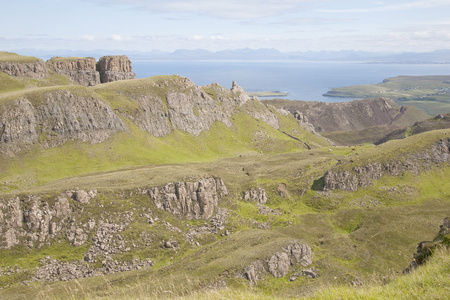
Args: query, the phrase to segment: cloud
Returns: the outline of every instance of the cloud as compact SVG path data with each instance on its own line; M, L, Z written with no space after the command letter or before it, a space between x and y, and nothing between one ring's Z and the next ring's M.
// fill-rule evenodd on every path
M219 1L205 0L167 0L163 1L151 0L93 0L103 5L113 5L113 4L125 6L132 9L144 10L150 13L192 13L212 16L230 19L239 19L258 18L278 15L291 12L300 9L306 4L314 2L323 2L328 0L236 0Z
M123 38L119 35L115 34L111 36L112 39L116 41L121 41L122 39Z
M378 6L367 8L366 2L364 5L365 8L331 9L323 9L317 10L318 12L331 13L357 13L378 12L397 11L401 10L418 9L445 7L450 6L450 0L420 0L416 1L411 1L396 3L392 3L396 1L382 2L374 2Z
M85 35L81 37L83 38L81 39L92 41L95 39L95 36L89 35Z

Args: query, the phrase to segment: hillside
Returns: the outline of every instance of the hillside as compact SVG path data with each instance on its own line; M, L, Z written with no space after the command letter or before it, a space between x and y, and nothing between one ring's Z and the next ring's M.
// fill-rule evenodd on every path
M419 122L414 123L412 126L396 130L390 133L376 142L375 143L376 145L381 144L393 139L401 139L411 135L413 135L429 131L441 129L450 128L450 113L445 114L440 114L432 118Z
M330 285L341 287L372 286L394 273L401 273L410 263L419 242L434 239L440 224L449 215L450 129L433 130L375 146L371 144L355 147L333 146L323 137L314 133L303 118L250 96L234 81L230 89L214 84L199 87L183 76L159 76L143 79L125 79L133 72L124 57L110 59L124 62L112 82L87 85L76 81L78 70L84 71L94 62L87 58L56 59L65 67L50 68L47 61L42 78L0 72L0 286L1 299L104 299L117 298L134 299L192 297L270 298L320 297ZM355 111L377 112L376 121L395 123L410 114L387 99L348 104ZM23 58L7 64L16 70L24 70ZM420 297L435 296L435 286L420 291ZM353 121L354 126L366 126L367 122L361 118ZM440 278L448 278L448 270L438 269ZM69 73L57 71L72 66ZM316 104L306 103L317 113Z
M326 93L325 96L334 97L341 97L365 99L376 97L385 97L393 99L398 105L411 105L417 107L431 116L442 113L446 113L450 112L450 100L449 96L450 90L450 76L399 76L386 79L381 83L375 84L335 88Z
M262 101L279 109L285 110L291 113L303 126L312 130L340 145L351 145L367 143L373 143L387 134L396 129L403 128L411 125L417 121L421 121L430 117L428 115L411 106L399 106L389 99L379 98L378 99L358 100L346 102L337 102L333 103L321 102L294 101L278 99Z

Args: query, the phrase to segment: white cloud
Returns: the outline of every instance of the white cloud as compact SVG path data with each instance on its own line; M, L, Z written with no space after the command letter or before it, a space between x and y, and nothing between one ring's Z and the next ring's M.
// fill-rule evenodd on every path
M122 37L119 35L115 34L111 36L112 39L116 41L122 41Z
M81 39L92 41L95 39L95 36L89 35L85 35L81 37L83 38Z
M430 8L445 7L450 6L450 0L421 0L417 1L411 1L396 3L392 3L396 1L383 2L379 2L373 3L378 6L373 7L369 7L364 3L363 8L327 9L323 9L317 10L318 12L331 13L355 13L378 12L397 11L401 10L416 9L423 9Z
M163 0L165 1L149 0L93 0L104 5L117 4L141 10L145 10L150 13L187 13L204 14L212 16L230 19L241 19L265 17L287 13L297 10L307 4L314 2L322 2L330 0L237 0L217 1L207 0Z

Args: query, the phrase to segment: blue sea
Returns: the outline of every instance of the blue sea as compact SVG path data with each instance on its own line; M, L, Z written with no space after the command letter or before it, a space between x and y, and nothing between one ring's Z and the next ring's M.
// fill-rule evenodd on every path
M267 91L278 91L290 94L283 98L293 100L333 102L348 101L353 99L326 97L322 95L332 88L355 85L380 83L386 78L404 75L450 75L450 64L378 64L355 62L309 62L287 61L268 62L246 61L138 61L132 61L137 78L144 78L157 75L171 75L175 74L187 77L197 85L207 85L211 83L218 83L226 88L230 88L234 80L248 92Z

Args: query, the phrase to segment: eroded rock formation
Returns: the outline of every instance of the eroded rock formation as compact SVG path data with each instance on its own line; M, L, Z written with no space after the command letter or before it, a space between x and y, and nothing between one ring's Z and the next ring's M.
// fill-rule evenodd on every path
M122 55L120 56L104 56L99 59L97 68L100 74L100 79L101 83L111 82L120 80L135 79L136 77L134 72L133 74L131 62L127 56Z
M39 143L45 147L54 147L67 141L76 139L93 143L98 143L104 141L112 134L126 129L121 120L106 103L97 98L79 95L69 90L56 90L45 94L43 101L33 101L34 96L26 94L0 109L0 152L7 153L15 153L28 146Z
M221 178L207 177L195 182L183 182L169 183L163 186L153 188L148 191L148 195L153 199L156 206L160 209L170 212L179 217L184 217L190 219L208 219L212 217L220 199L228 194L226 187Z
M265 260L258 260L253 263L244 269L243 275L252 285L256 284L258 280L262 279L269 274L276 278L283 277L287 275L291 267L299 264L304 267L308 266L312 264L312 254L310 246L297 240L294 240L284 247L283 247L281 251L275 253L269 258Z
M244 192L242 197L243 199L244 200L261 204L265 204L267 202L269 198L264 188L258 187L256 187Z
M363 166L358 166L346 171L345 166L338 166L327 171L324 176L324 190L332 190L337 189L355 191L359 188L369 186L373 180L379 179L384 175L398 176L407 171L418 173L425 169L430 169L434 164L450 163L450 138L445 138L430 146L431 147L416 154L408 154L404 160L393 160L382 163L378 162L371 163Z
M44 62L40 59L36 59L36 60L32 62L24 61L26 62L14 61L0 61L0 71L1 71L11 76L20 78L21 77L26 77L36 79L42 79L48 76L48 72Z
M59 74L64 75L76 83L86 86L92 86L100 84L100 75L96 68L96 62L95 58L90 57L80 58L66 58L54 57L46 62L47 67L52 70Z

